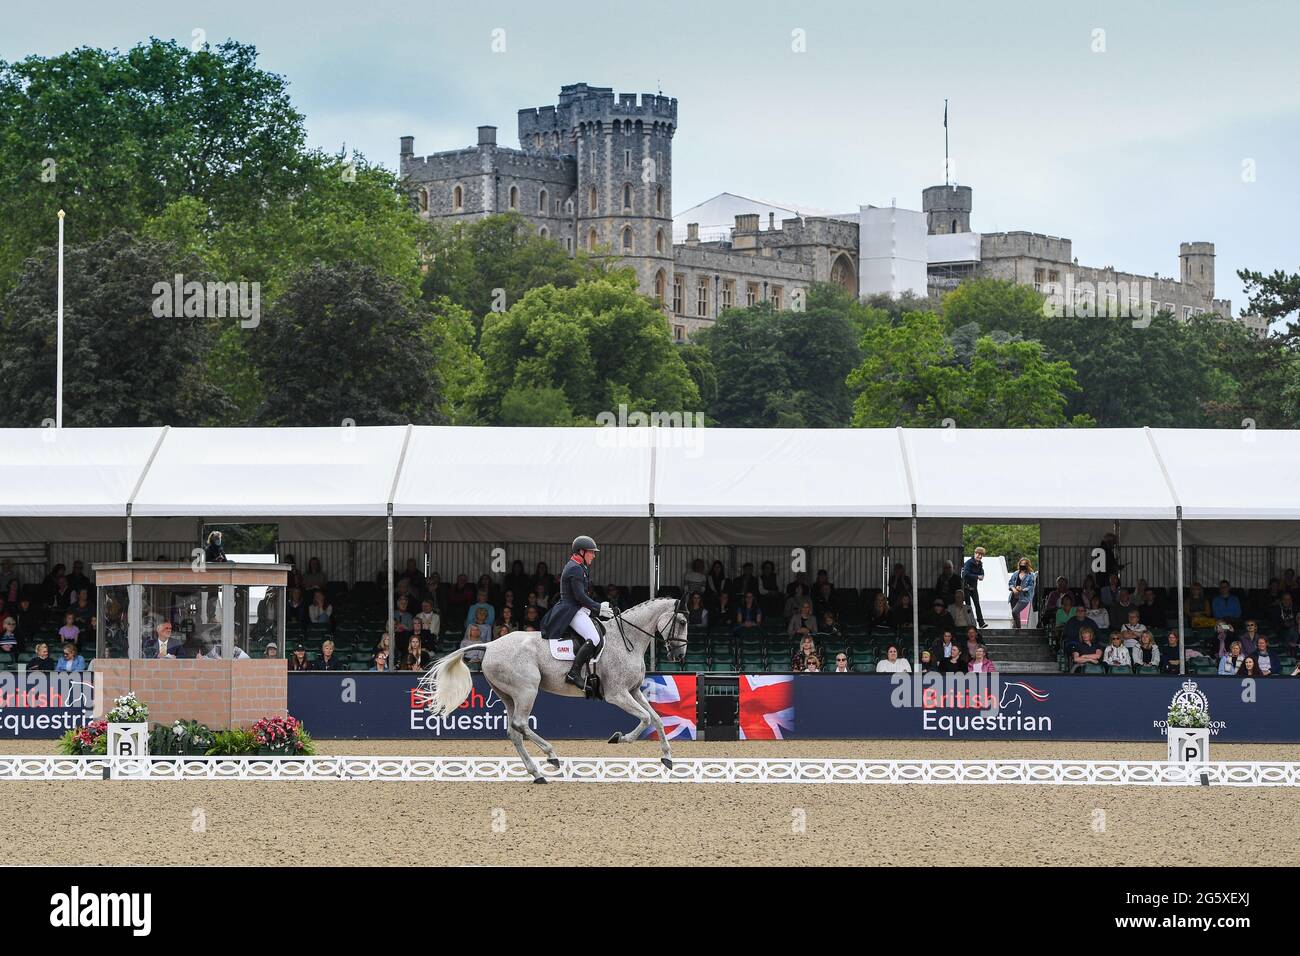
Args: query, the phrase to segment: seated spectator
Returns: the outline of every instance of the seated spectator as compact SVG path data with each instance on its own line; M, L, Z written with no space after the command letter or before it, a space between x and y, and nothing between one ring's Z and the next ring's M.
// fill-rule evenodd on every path
M156 625L154 638L144 650L144 656L148 658L161 659L177 659L183 657L182 641L175 638L173 634L173 626L170 621L163 620Z
M487 616L487 610L480 605L475 611L474 621L467 626L462 646L469 644L488 643L492 638L493 633L492 625Z
M1077 642L1066 648L1066 655L1071 667L1071 673L1081 673L1086 665L1100 663L1103 655L1103 650L1094 641L1094 630L1090 627L1085 627L1081 631Z
M796 613L790 617L787 626L787 632L789 636L796 637L806 634L816 633L818 629L816 620L813 614L811 602L805 601Z
M692 591L688 600L686 608L689 628L707 630L709 623L709 614L707 609L704 605L702 591Z
M396 598L396 604L394 621L395 633L399 635L407 635L411 630L413 625L414 617L410 611L409 600L406 596Z
M1162 672L1169 674L1180 674L1182 657L1180 653L1180 644L1177 632L1172 631L1168 634L1166 647L1162 651Z
M1083 628L1088 627L1098 630L1093 620L1088 615L1081 603L1074 608L1074 615L1062 625L1062 647L1078 641Z
M286 599L286 622L293 623L306 623L308 619L308 610L301 591L297 588L291 588Z
M1267 639L1261 636L1257 641L1254 656L1262 677L1280 673L1280 663L1278 657L1270 651Z
M912 627L912 612L911 595L903 592L889 614L888 619L889 626L895 629Z
M836 614L833 610L827 609L821 616L821 622L817 633L828 636L837 640L841 638L842 634L838 623Z
M494 633L498 636L514 632L517 628L517 626L512 608L506 605L497 621ZM436 631L431 633L436 635Z
M1044 599L1042 616L1046 617L1048 613L1057 611L1065 598L1069 597L1073 603L1073 597L1068 586L1068 579L1064 576L1057 576L1055 583L1055 588L1047 593ZM1071 615L1067 614L1059 623L1063 623Z
M1242 616L1242 610L1240 602L1236 595L1231 593L1229 582L1225 579L1219 582L1218 593L1211 603L1212 610L1216 621L1234 623L1239 622Z
M333 612L333 608L323 590L315 590L312 595L312 604L308 607L309 621L314 624L330 624Z
M763 620L762 610L758 603L757 596L754 591L746 591L741 605L736 608L735 619L737 630L747 630L761 627ZM815 620L812 625L815 627Z
M950 561L945 561L936 582L935 589L937 596L947 605L954 602L956 593L962 586L961 578L955 571L954 563Z
M1085 613L1087 618L1094 626L1098 632L1107 632L1110 627L1110 617L1109 612L1103 605L1099 595L1095 594L1090 599Z
M277 643L273 642L269 642L265 645L264 652L264 658L269 659L275 659L279 658L279 648Z
M1292 593L1288 591L1282 593L1277 604L1270 609L1270 617L1273 630L1279 642L1285 645L1296 645L1300 638L1300 631L1298 631L1296 609Z
M1141 635L1148 632L1147 627L1139 621L1140 611L1130 608L1127 619L1116 636L1120 637L1123 644L1130 652L1140 644Z
M1240 640L1233 639L1230 644L1229 653L1219 658L1218 674L1222 676L1236 675L1245 656L1242 652L1242 644Z
M845 653L841 652L836 655L835 668L835 673L848 673L850 670L847 657Z
M75 604L77 600L77 592L70 585L66 576L61 574L56 579L49 605L52 609L66 610Z
M996 671L994 664L987 656L986 648L979 644L976 648L974 657L970 661L968 667L968 672L973 673L992 673Z
M388 670L388 654L384 651L378 651L372 658L372 664L371 671L383 672Z
M834 598L832 585L828 582L823 582L816 587L813 598L814 613L819 617L826 612L836 610L836 603Z
M489 592L485 589L480 587L476 594L476 602L469 607L465 623L466 628L478 624L486 624L490 631L494 623L495 615L495 609L489 600ZM483 612L483 619L479 620L479 612Z
M811 605L811 593L806 584L796 582L784 605L784 617L788 620L791 616L799 611L805 603Z
M1069 621L1076 618L1075 610L1076 606L1073 595L1068 592L1060 596L1056 607L1050 617L1045 613L1042 618L1051 622L1054 627L1062 628Z
M886 659L877 662L876 673L911 673L911 667L907 660L899 656L898 648L891 644L887 651Z
M1112 633L1110 644L1106 647L1103 658L1103 662L1109 671L1119 667L1131 669L1132 660L1128 647L1124 645L1120 632Z
M951 656L953 648L957 646L951 630L944 630L933 647L933 660L941 662L947 659Z
M752 562L745 562L742 566L741 574L732 580L730 589L737 598L741 598L745 593L752 591L757 595L759 584L758 579L754 573L754 567Z
M1103 605L1109 608L1118 602L1120 598L1121 589L1119 576L1115 573L1111 573L1107 575L1106 582L1100 589L1100 594Z
M957 628L965 628L976 624L970 609L964 589L959 588L954 593L953 603L949 607L949 611Z
M948 611L945 602L940 598L936 597L933 602L929 613L923 618L922 625L928 628L943 629L955 629L956 625L953 617Z
M812 655L805 661L803 673L819 673L821 669L820 666L820 660L816 655Z
M291 654L288 660L288 670L292 672L306 672L312 669L311 665L307 657L307 647L300 643L295 645Z
M964 654L967 660L973 659L976 646L984 646L984 641L976 627L969 627L966 633L966 642Z
M1266 676L1260 668L1255 657L1247 655L1242 660L1242 662L1237 672L1237 676L1247 678L1258 678Z
M424 631L433 635L441 633L441 621L434 600L430 597L425 597L422 602L420 613L416 616L420 619ZM503 613L511 608L508 603L503 609Z
M529 605L525 610L525 615L522 630L532 632L536 632L540 631L540 624L541 616L535 606Z
M531 582L522 561L517 559L512 562L510 571L505 575L502 584L504 590L521 596L531 590ZM426 591L426 596L430 596Z
M912 589L912 584L902 563L895 563L888 584L888 601L892 606L896 607L905 596L910 600Z
M327 639L322 643L322 651L320 659L312 669L322 671L331 671L346 670L347 666L335 655L335 645L333 640Z
M11 664L16 662L16 657L19 646L17 634L17 619L7 615L0 624L0 651L7 655Z
M400 669L408 671L424 671L428 669L430 662L430 655L424 650L421 640L412 634L407 641L407 649L402 661ZM468 637L460 643L462 647L472 642Z
M942 674L955 673L966 673L968 669L968 660L958 645L953 645L950 649L949 655L940 660L938 669Z
M807 580L806 572L802 571L797 571L790 583L785 587L787 597L792 597L798 595L811 598L812 590L811 586Z
M876 593L871 608L868 614L868 625L873 628L886 628L891 626L890 621L891 610L883 593Z
M721 561L715 559L706 578L705 587L706 598L716 609L721 594L730 593L732 589L730 580Z
M80 635L80 630L75 623L75 614L70 611L65 613L63 618L64 622L62 627L58 630L58 635L63 642L76 644Z
M1214 657L1221 658L1229 653L1230 644L1234 637L1232 625L1224 621L1215 624L1213 642L1210 653ZM1251 645L1248 643L1243 645L1243 649L1249 651Z
M707 578L705 571L705 564L703 558L697 558L692 561L690 570L683 575L683 593L688 595L697 593L701 594L705 591Z
M301 577L301 587L308 592L325 589L328 583L319 559L313 556L309 560L306 572Z
M71 642L63 643L62 655L54 669L59 672L80 672L85 670L85 659L78 653L76 644Z
M1217 624L1209 598L1204 595L1202 587L1199 583L1194 583L1190 586L1187 598L1184 603L1184 616L1186 624L1193 629L1205 629L1212 628Z
M1241 636L1241 644L1243 653L1248 654L1254 654L1258 647L1258 643L1261 638L1257 621L1253 619L1249 619L1245 622L1244 631Z
M784 593L777 579L774 562L764 560L759 577L759 591L760 597L770 595L783 595Z
M811 635L805 635L801 638L798 648L792 657L791 664L791 670L795 672L802 672L806 662L811 656L820 659L822 655L820 649L816 645L814 639Z
M1165 614L1163 609L1157 601L1155 591L1150 588L1146 588L1143 593L1143 601L1139 609L1139 621L1149 629L1161 628L1165 625Z
M1129 610L1138 612L1140 617L1140 610L1132 600L1128 589L1121 588L1118 600L1108 609L1112 628L1121 628L1129 621Z
M546 595L554 594L558 588L558 584L556 576L550 572L546 562L538 562L535 567L532 583L534 588L541 587Z
M74 622L80 629L85 630L89 627L95 612L93 607L89 602L89 593L81 590L78 594L77 604L72 609Z
M39 642L34 649L34 656L27 662L27 669L30 671L52 671L55 666L55 661L50 657L49 652L48 644L44 642Z
M1139 646L1130 652L1135 669L1145 666L1159 667L1161 660L1160 648L1155 644L1151 631L1141 634Z

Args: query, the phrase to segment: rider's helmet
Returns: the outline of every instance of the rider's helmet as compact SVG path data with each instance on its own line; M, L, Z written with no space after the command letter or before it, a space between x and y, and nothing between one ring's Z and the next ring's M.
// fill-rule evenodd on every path
M571 548L571 553L576 553L583 550L597 552L600 550L592 537L585 535L580 535L574 539Z

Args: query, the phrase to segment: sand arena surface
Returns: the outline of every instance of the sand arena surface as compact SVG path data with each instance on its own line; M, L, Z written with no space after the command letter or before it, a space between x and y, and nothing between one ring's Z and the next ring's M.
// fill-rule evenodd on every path
M1300 855L1300 794L1291 788L1042 786L571 784L486 783L37 781L0 783L7 811L0 829L3 847L30 846L32 820L59 819L58 838L42 841L38 858L0 855L0 863L93 864L402 865L632 864L655 860L672 844L678 865L1209 865L1292 865ZM743 756L897 759L1164 759L1164 746L1069 743L808 741L674 744L674 757ZM507 755L514 750L504 741L321 741L321 753L364 755ZM658 757L657 743L612 746L602 742L555 741L560 756ZM1300 746L1214 745L1215 760L1300 760ZM52 742L8 742L0 747L6 753L51 753ZM580 827L588 831L577 852L566 848Z

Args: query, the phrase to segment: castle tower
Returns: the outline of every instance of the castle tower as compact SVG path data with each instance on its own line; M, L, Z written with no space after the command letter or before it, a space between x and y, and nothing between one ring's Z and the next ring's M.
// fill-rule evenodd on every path
M1180 244L1180 281L1194 286L1203 291L1207 299L1213 299L1215 284L1215 245L1211 242L1185 242Z
M972 206L972 188L967 186L945 185L936 185L922 190L922 210L927 216L928 234L937 234L970 233L970 217Z
M676 124L677 100L656 94L615 94L612 88L591 87L584 83L563 86L557 106L519 112L519 132L522 149L550 156L573 156L578 174L575 201L576 246L589 251L609 251L635 270L641 291L661 299L669 294L673 270L671 183L671 146Z

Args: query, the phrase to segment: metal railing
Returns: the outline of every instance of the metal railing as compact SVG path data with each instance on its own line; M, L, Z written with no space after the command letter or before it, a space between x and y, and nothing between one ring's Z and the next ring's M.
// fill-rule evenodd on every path
M1300 548L1226 545L1184 545L1184 584L1189 587L1195 581L1211 591L1225 578L1234 589L1266 588L1271 577L1280 576L1283 570L1300 562ZM1122 546L1117 553L1118 559L1125 566L1121 573L1121 585L1131 587L1140 579L1157 588L1175 589L1177 578L1175 545L1150 545L1146 546ZM1064 575L1073 587L1078 587L1089 573L1095 574L1099 588L1106 584L1100 572L1093 572L1093 548L1089 546L1040 545L1041 594L1051 589L1057 576Z

